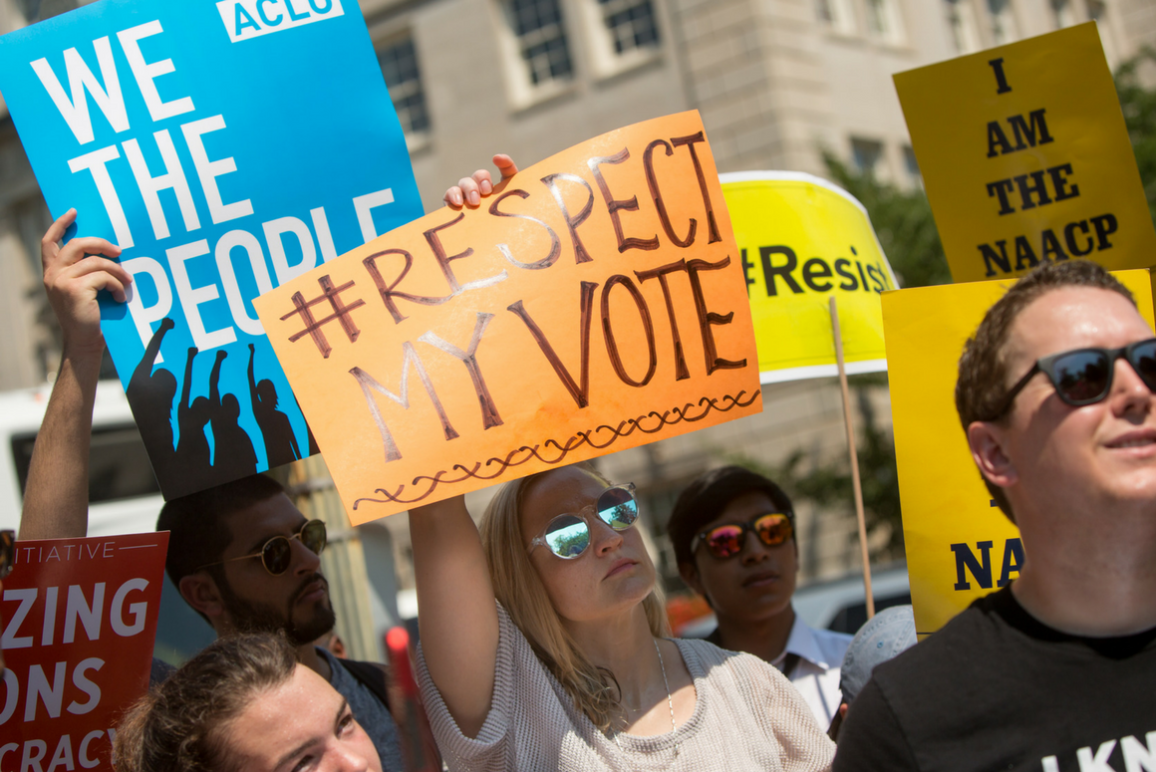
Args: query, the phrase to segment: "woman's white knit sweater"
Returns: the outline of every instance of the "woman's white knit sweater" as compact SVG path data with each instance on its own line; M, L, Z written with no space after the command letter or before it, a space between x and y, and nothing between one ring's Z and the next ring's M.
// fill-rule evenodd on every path
M802 697L778 670L753 655L726 651L702 640L676 640L677 646L694 681L696 704L691 718L671 733L649 737L620 734L616 738L602 734L582 712L532 651L531 646L499 604L500 627L494 689L490 711L476 739L462 735L429 675L420 649L417 662L422 695L437 743L451 772L497 772L501 770L612 770L619 772L642 770L682 770L698 772L735 772L741 770L782 770L786 772L813 772L830 769L835 747L818 726Z

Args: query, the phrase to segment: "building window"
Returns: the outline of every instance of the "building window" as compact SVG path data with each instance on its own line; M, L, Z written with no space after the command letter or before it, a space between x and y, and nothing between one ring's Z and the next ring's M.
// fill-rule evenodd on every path
M852 160L857 171L861 174L868 176L878 176L879 164L883 151L883 144L878 141L851 137Z
M573 76L572 63L559 0L506 0L503 4L507 21L516 38L520 55L529 83L536 87L555 81L568 80Z
M910 182L915 185L922 185L922 179L920 170L916 156L912 147L908 145L903 145L902 150L904 169Z
M904 33L898 9L894 0L866 0L866 19L868 33L872 36L894 44L902 43L904 39Z
M973 53L982 47L980 43L974 9L969 0L946 0L948 20L954 43L958 53L963 54Z
M658 46L659 35L652 3L648 0L598 0L603 16L604 23L611 37L615 54L622 55L632 50Z
M1114 38L1107 20L1107 8L1105 0L1085 0L1089 19L1096 22L1105 56L1109 64L1110 68L1114 70L1118 60Z
M75 9L79 6L93 2L93 0L42 0L15 0L15 6L26 23L30 24L51 18Z
M845 35L853 35L857 31L854 11L850 4L850 0L816 0L816 9L819 21L833 31Z
M430 120L421 79L413 38L408 35L389 41L378 48L378 59L396 112L402 128L407 137L427 133L430 129Z
M1065 28L1071 26L1076 23L1075 15L1072 6L1071 0L1051 0L1051 4L1057 28Z
M867 0L867 26L870 33L878 36L879 35L885 34L887 25L883 5L883 0Z
M580 0L576 5L585 34L590 67L596 78L607 78L655 60L660 54L661 35L653 0Z
M1012 8L1011 0L986 0L991 20L992 39L995 46L1013 42L1019 39L1020 35L1017 23Z
M25 20L31 23L39 15L40 0L17 0L16 4Z

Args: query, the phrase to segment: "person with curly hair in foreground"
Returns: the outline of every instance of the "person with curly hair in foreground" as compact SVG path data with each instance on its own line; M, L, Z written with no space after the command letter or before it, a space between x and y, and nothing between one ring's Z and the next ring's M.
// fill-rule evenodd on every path
M295 650L284 638L265 633L221 638L203 650L137 703L123 718L115 738L115 765L118 772L304 772L381 772L382 766L372 741L355 719L347 701L318 674L296 661Z

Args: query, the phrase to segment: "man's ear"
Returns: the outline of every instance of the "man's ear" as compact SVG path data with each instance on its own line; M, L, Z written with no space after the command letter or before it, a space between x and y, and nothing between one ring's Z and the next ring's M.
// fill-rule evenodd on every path
M1003 429L994 423L976 421L969 425L967 431L968 442L972 456L982 475L994 485L1004 488L1012 487L1018 480L1018 473L1005 450L1006 437Z
M214 629L220 629L226 613L225 607L217 584L213 578L207 571L201 570L185 576L180 579L178 589L182 597L194 610L208 618Z

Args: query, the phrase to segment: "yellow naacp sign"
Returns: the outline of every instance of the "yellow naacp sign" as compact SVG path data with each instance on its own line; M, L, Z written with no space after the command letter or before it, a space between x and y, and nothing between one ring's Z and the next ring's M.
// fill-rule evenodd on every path
M1091 259L1113 270L1146 267L1156 264L1156 237L1113 81L1104 56L1095 23L1089 23L893 76L950 268L956 283L1021 275L1043 260Z
M1004 586L1017 576L1024 557L1017 529L994 504L973 461L954 404L954 390L962 346L981 321L985 312L1012 284L1006 280L910 289L885 293L882 298L895 441L907 561L917 630L921 636L935 631L978 597ZM1143 318L1153 325L1152 287L1148 271L1134 270L1114 274L1133 292Z
M886 371L880 294L897 286L862 203L845 191L820 178L800 173L759 171L720 174L747 285L758 348L760 379L764 383L837 375L828 297L837 296L848 373Z

